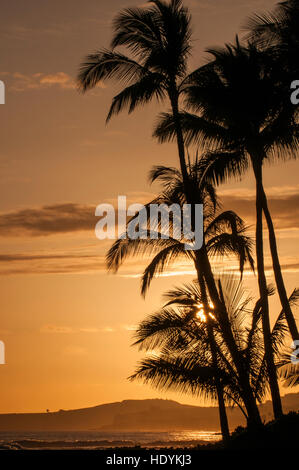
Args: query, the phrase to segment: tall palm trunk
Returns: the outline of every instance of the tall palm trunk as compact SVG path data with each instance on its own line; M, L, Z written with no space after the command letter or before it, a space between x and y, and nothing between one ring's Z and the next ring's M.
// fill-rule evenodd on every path
M244 362L237 347L226 310L224 301L220 298L211 267L210 262L206 253L204 253L203 258L205 278L208 288L209 294L214 304L216 310L219 314L219 321L224 338L237 371L242 391L242 398L247 411L248 419L248 426L252 428L259 428L262 424L261 418L253 391L251 387L248 372L244 366Z
M262 172L262 164L254 158L252 158L252 163L256 181L256 246L257 266L259 290L262 308L262 322L264 339L265 355L272 399L273 410L275 419L281 417L283 413L280 394L278 384L276 369L274 361L269 314L269 307L267 285L264 266L263 233L263 195Z
M189 181L185 157L185 150L183 134L179 114L178 93L174 84L173 86L170 95L172 110L176 128L176 132L178 151L180 164L187 204L192 202L190 195ZM217 376L215 381L218 401L220 423L223 440L225 442L229 441L230 434L224 399L222 386L218 377ZM211 348L212 359L215 370L217 367L217 353L213 330L213 328L208 320L208 332ZM206 309L208 305L204 280L201 275L199 270L197 267L198 278L203 298L203 302Z
M210 296L216 308L220 314L220 325L222 329L225 340L238 372L241 385L244 392L243 400L248 414L248 425L254 427L259 427L262 423L256 401L251 388L248 375L242 364L242 359L237 348L226 312L224 312L225 308L219 297L213 274L207 254L205 252L205 264L208 269L205 276ZM176 137L181 171L187 203L193 203L192 198L190 193L188 173L185 156L185 149L184 140L180 118L179 109L179 96L175 81L172 81L168 91L176 130Z
M176 132L176 137L179 157L181 173L182 173L183 182L187 198L187 203L189 198L188 195L188 174L185 156L185 149L184 140L181 123L179 111L179 97L177 88L174 82L169 89L169 99L170 99L173 116Z
M222 436L224 443L228 442L230 435L228 421L224 399L222 383L217 375L215 378L215 383L218 401L219 417ZM212 361L214 370L217 370L217 348L214 335L213 327L211 323L211 319L207 314L207 327L208 335L212 358ZM204 310L207 313L209 308L205 283L201 270L197 266L197 273Z
M185 156L185 150L184 139L180 119L178 93L177 88L175 83L172 83L169 92L169 94L176 131L176 135L180 166L187 203L191 203L192 199L190 193L189 180ZM220 423L223 441L227 442L230 436L228 422L223 394L223 390L219 378L216 377L216 387L218 402ZM217 355L213 329L208 321L208 332L211 348L212 359L215 370L217 367ZM205 286L199 269L197 267L198 278L201 289L201 292L203 296L203 303L207 308L207 302Z
M279 259L276 239L274 227L271 215L268 207L267 198L264 189L262 189L263 193L263 212L264 212L268 228L269 236L269 240L272 259L273 267L274 274L277 288L282 308L285 314L286 319L288 324L289 330L293 340L299 340L299 335L298 330L294 316L291 309L285 286L281 270Z
M227 443L230 437L229 427L224 398L223 389L221 382L217 376L215 379L215 383L218 401L219 417L222 436L224 443ZM217 353L213 327L211 323L211 319L207 317L207 327L209 340L211 347L212 361L214 370L217 370Z

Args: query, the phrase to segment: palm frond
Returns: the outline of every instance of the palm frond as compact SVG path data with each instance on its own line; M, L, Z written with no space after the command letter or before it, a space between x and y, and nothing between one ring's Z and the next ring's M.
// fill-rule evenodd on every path
M122 81L125 83L129 83L133 80L140 80L144 75L148 74L148 70L136 61L122 54L104 49L103 49L95 53L90 54L86 57L85 61L81 64L77 80L79 88L84 92L96 86L99 82L111 79Z
M135 239L135 240L129 238L121 238L114 242L112 246L107 253L106 258L107 268L112 271L117 272L119 268L128 257L133 256L146 255L150 256L151 254L156 253L166 248L178 245L178 241L171 238L167 239L158 238L154 240L149 237L154 234L148 231L144 231L144 238Z
M110 120L112 116L118 114L127 107L129 114L133 112L137 106L145 104L153 100L154 96L159 101L165 99L165 90L162 85L161 74L148 73L137 82L124 89L121 93L114 97L107 117L106 122Z
M299 385L299 364L292 364L291 362L287 362L289 363L283 366L279 369L279 376L280 378L283 382L284 387L294 387L298 385Z
M204 148L214 149L227 143L230 139L227 129L223 127L215 122L211 122L197 115L184 112L180 112L180 123L184 134L185 142L188 145L194 143ZM159 116L153 132L153 137L157 138L160 143L172 141L176 136L176 124L171 113L161 113Z
M192 261L193 259L193 255L191 251L186 250L184 244L177 240L176 243L173 243L163 249L157 254L146 268L143 274L141 284L141 292L144 297L154 277L164 272L166 267L178 260L179 257L184 257Z
M128 8L117 15L113 22L114 35L111 44L113 49L119 46L126 46L130 49L132 53L140 56L144 59L148 57L154 48L160 48L162 44L161 29L153 14L152 10L148 9L134 8Z
M227 256L231 254L235 255L239 261L239 269L242 276L244 269L245 264L247 261L254 272L254 261L253 257L251 253L252 247L252 240L248 237L241 234L227 233L221 233L214 236L207 241L206 245L208 254L211 256Z
M154 355L141 362L135 373L130 378L130 380L142 380L144 383L148 383L159 389L170 389L186 393L191 393L196 396L201 396L216 400L215 377L222 374L219 370L215 370L211 365L199 365L198 361L194 361L194 355L188 356L183 358L166 355L166 357L153 356Z
M168 185L170 181L173 181L173 179L177 180L181 180L181 174L177 168L171 167L167 167L159 165L160 166L155 166L150 170L149 175L149 182L152 183L156 181L160 181L164 184Z
M134 341L133 345L138 345L140 349L151 350L164 346L166 342L174 342L174 338L180 336L181 339L186 332L184 329L185 325L193 318L193 314L184 315L179 311L168 307L164 307L160 311L148 317L139 324L134 334ZM190 343L192 332L188 335L188 342Z
M227 150L218 150L214 152L209 152L204 155L199 164L204 178L216 185L226 182L230 178L238 178L242 177L249 167L249 161L243 149L241 147L240 149L231 151Z

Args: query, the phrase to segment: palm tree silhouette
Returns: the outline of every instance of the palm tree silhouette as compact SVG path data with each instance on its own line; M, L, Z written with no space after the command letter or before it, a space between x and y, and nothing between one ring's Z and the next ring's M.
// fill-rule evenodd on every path
M129 379L134 380L138 379L160 388L169 388L215 400L219 396L217 392L217 382L221 384L226 405L237 405L248 421L248 416L244 400L244 394L237 371L223 337L221 328L214 315L205 315L199 314L202 302L201 290L197 281L182 287L167 292L164 297L167 301L163 308L140 323L135 333L134 345L150 353L139 364L136 371ZM261 324L261 303L259 299L253 309L249 308L253 299L245 293L242 283L232 276L222 276L220 282L236 343L246 363L255 400L260 404L265 397L269 380L266 364ZM285 317L279 315L271 333L276 358L281 362L280 351L286 335ZM214 337L213 342L216 354L217 362L214 361L209 332L209 324L212 325ZM270 289L268 295L274 294Z
M283 381L283 385L286 387L294 387L299 385L299 366L294 364L290 364L289 362L280 368L279 375L280 377Z
M174 373L186 378L189 373L189 379L196 383L202 393L218 400L220 425L224 443L229 440L229 429L223 393L223 385L219 374L214 372L219 370L218 361L217 345L215 338L213 322L211 314L204 314L212 308L207 303L205 288L197 282L189 286L171 291L164 296L168 301L161 311L141 323L136 333L136 343L143 348L145 343L152 341L154 334L157 339L156 347L159 339L162 347L162 335L167 342L168 346L164 344L163 350L167 349L168 358L163 358L163 368L166 373L165 367L169 369L168 377L174 385L173 377ZM197 338L201 339L202 345L205 349L206 361L202 367L197 363L196 370L190 370L185 360L178 356L179 350L191 358L190 352L192 351L194 360L195 347L191 348L191 344ZM199 328L199 321L196 316L199 306L201 310L201 318L205 317L205 324ZM169 307L174 305L179 307L179 312ZM198 336L197 331L201 331L202 335ZM181 317L180 306L183 310ZM137 373L132 379L138 377ZM197 392L195 387L193 393ZM176 339L172 336L177 335Z
M108 269L116 271L128 256L145 255L153 256L152 260L146 268L142 277L141 292L145 294L152 280L156 275L161 273L181 256L194 264L203 295L205 295L205 287L208 287L207 274L213 277L213 282L216 286L210 263L209 256L229 254L236 255L239 259L241 273L243 272L245 261L249 262L253 268L253 260L251 254L251 240L244 234L245 226L242 220L232 211L219 212L219 206L214 187L203 179L199 169L198 156L194 163L188 166L188 175L189 195L192 195L192 202L203 203L204 213L204 242L201 250L193 251L186 251L184 238L178 240L170 237L169 239L162 238L164 227L158 225L155 239L151 239L148 230L144 230L144 236L137 239L132 239L127 236L122 236L112 246L108 252L107 257ZM217 296L209 295L215 307L215 314L218 318L222 328L224 337L237 368L244 391L244 397L252 425L260 425L260 418L249 381L247 370L242 357L237 348L227 313L224 307L223 298L219 309L219 299L222 293L217 290ZM155 167L150 174L151 181L160 180L163 184L163 191L151 204L165 204L170 205L174 203L182 205L186 200L183 181L180 172L174 168L162 167ZM207 301L203 298L205 310Z
M274 12L262 15L254 15L248 20L245 28L248 32L247 36L250 41L253 41L255 45L263 51L275 51L276 59L278 66L275 71L275 76L279 84L280 90L284 97L284 106L289 105L290 85L294 79L298 79L299 70L298 65L299 41L298 27L299 15L299 6L298 1L289 0L285 2L279 3ZM297 325L286 301L287 296L281 271L276 242L274 228L270 213L266 205L264 211L269 230L270 245L276 282L282 305L287 314L288 323L293 340L299 340L299 335ZM291 109L294 114L294 121L298 124L298 108L294 105Z
M184 91L185 85L188 81L187 68L187 60L191 50L191 40L190 17L187 9L183 7L181 0L172 0L168 3L160 0L153 0L148 8L131 8L123 11L114 21L114 34L111 45L112 50L101 50L94 54L89 55L81 67L78 78L80 88L85 91L95 86L100 80L115 79L124 82L128 86L114 98L108 115L107 120L127 107L131 113L137 105L144 104L155 98L161 100L168 96L171 106L172 116L175 128L175 136L178 148L181 171L187 202L192 204L192 198L190 194L184 142L181 126L181 116L179 112L179 98ZM213 300L216 309L222 317L223 327L226 331L226 336L234 353L234 358L245 384L247 382L246 373L243 369L239 355L235 347L231 331L213 275L206 251L202 250L198 257L198 261L204 266L205 278L210 296ZM247 383L247 391L255 422L260 420L258 412L254 402L250 399L251 391ZM124 55L114 50L117 46L126 46L130 55ZM177 243L175 247L170 250L178 255L181 247ZM168 251L164 251L162 256L166 256Z
M273 12L261 14L254 14L248 19L244 28L247 32L247 39L254 42L263 49L271 48L274 46L277 51L280 65L280 69L282 73L286 73L290 76L286 84L289 90L291 81L298 78L299 69L298 64L299 38L298 28L299 16L299 5L297 0L290 0L278 3Z
M239 259L241 275L243 273L245 262L249 262L252 269L254 269L254 262L251 254L252 240L245 234L246 226L240 217L233 211L220 212L220 204L214 186L203 179L199 169L199 160L197 156L194 164L190 163L188 167L188 185L192 190L192 199L198 204L203 204L204 224L204 238L203 245L208 255L213 256L236 255ZM147 228L143 229L146 236L133 239L128 236L121 236L112 246L106 255L108 269L116 272L127 257L147 254L155 256L145 270L142 278L141 293L145 295L154 277L164 272L169 265L176 262L179 256L194 263L197 269L202 270L202 266L199 262L198 251L186 250L185 243L190 242L182 236L179 240L171 237L163 238L163 233L168 227L161 226L161 219L155 229L155 233ZM174 167L154 166L149 175L150 183L157 182L162 183L162 191L156 198L145 205L147 210L152 205L168 205L177 204L182 207L186 202L185 190L181 172ZM138 213L128 221L127 227L133 220L138 218ZM148 210L148 226L151 222ZM173 224L171 218L168 223Z
M86 59L81 65L78 77L79 88L84 92L96 86L100 81L114 79L125 84L125 88L114 98L107 117L107 121L127 107L130 114L138 106L146 104L155 99L159 101L168 98L171 105L172 115L175 123L178 151L181 170L187 191L187 168L185 158L185 148L180 124L179 103L179 97L187 76L187 60L191 51L191 39L190 16L187 8L183 4L181 0L171 0L167 2L160 0L151 0L147 8L130 8L123 11L116 17L113 24L114 32L110 50L102 49L95 53L88 55ZM115 51L115 47L126 46L129 55L125 55Z
M206 176L216 183L224 181L231 176L241 177L251 164L256 180L256 244L258 279L260 294L263 304L263 325L273 403L276 418L281 415L282 409L270 339L270 327L266 277L264 267L263 238L263 223L262 216L264 211L268 224L275 277L280 298L292 335L296 335L297 327L288 300L281 273L277 250L274 230L263 185L263 177L262 170L264 162L273 159L276 155L289 156L297 147L297 126L290 106L285 106L281 95L278 91L272 73L276 68L275 56L266 51L261 51L251 44L246 47L241 46L237 37L236 44L209 51L214 59L196 71L190 78L190 82L185 92L188 96L186 103L201 115L182 113L181 121L187 143L194 142L216 151L210 151L202 161ZM164 113L154 133L162 142L174 138L175 130L172 116Z

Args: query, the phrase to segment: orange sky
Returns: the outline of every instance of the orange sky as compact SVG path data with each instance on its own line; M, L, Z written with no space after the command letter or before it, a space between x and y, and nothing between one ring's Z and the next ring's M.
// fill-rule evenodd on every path
M134 202L146 202L157 189L148 187L146 175L152 164L177 164L175 146L158 144L151 139L151 131L158 109L155 104L128 117L124 114L114 119L107 128L104 121L111 99L118 88L107 84L83 96L74 89L74 81L79 63L88 52L109 44L111 19L122 8L143 3L131 0L98 1L66 0L15 0L1 5L0 30L0 78L7 86L6 104L0 107L1 130L0 167L0 275L0 340L5 341L7 365L0 367L0 412L40 411L82 407L130 398L167 397L198 405L200 400L172 393L162 394L150 388L127 380L141 354L130 346L133 325L160 305L162 292L169 287L192 279L192 274L170 276L155 281L145 302L139 295L139 280L142 264L138 261L129 262L117 276L106 275L103 257L110 243L97 241L94 234L94 209L97 204L111 201L124 194ZM265 181L278 232L280 253L288 290L298 286L299 192L298 176L299 163L290 162L266 169ZM203 61L205 47L232 40L246 16L254 11L272 8L276 1L185 0L193 15L194 51L190 66L195 67ZM242 182L232 182L220 188L226 206L239 212L249 223L253 223L254 197L252 177L248 175ZM257 281L251 276L246 278L247 289L255 291ZM273 314L278 313L278 302L272 299ZM189 266L177 266L176 271L190 270Z

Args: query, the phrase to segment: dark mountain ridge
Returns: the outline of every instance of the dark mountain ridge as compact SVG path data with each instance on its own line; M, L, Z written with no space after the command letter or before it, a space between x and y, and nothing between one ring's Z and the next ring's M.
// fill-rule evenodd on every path
M30 413L0 414L0 431L133 431L161 431L192 430L219 431L218 411L217 407L205 407L186 405L171 400L153 399L151 400L125 400L121 402L110 403L87 408L71 410L60 410L56 412L40 413ZM299 410L299 393L285 395L282 399L285 412ZM245 424L244 417L238 408L228 408L228 415L231 428ZM271 401L269 401L259 407L264 420L268 421L272 419Z

